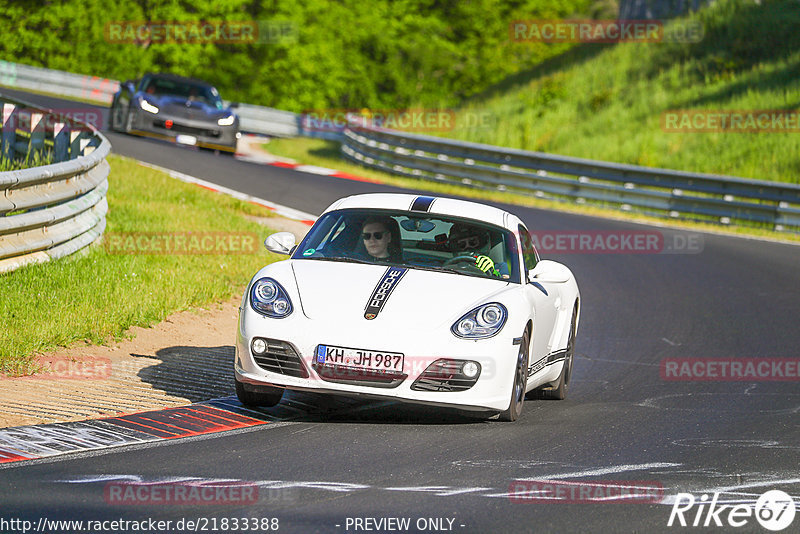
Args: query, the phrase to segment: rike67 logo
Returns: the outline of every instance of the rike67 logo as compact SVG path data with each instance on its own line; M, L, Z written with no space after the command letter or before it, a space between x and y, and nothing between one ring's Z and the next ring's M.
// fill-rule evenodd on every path
M754 507L749 503L727 504L718 504L719 493L714 493L710 501L708 494L703 494L698 500L691 493L679 493L675 498L667 526L698 527L741 527L751 523L753 517L764 528L770 531L782 531L792 524L796 513L795 502L789 494L779 490L770 490L761 495L756 502Z

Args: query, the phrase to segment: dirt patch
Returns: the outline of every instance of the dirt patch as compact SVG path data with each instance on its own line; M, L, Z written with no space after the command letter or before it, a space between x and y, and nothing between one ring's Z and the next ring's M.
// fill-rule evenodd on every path
M106 346L78 345L40 355L39 359L49 371L32 377L0 378L0 427L7 427L95 418L183 405L202 400L234 394L233 378L234 342L241 296L225 302L214 304L204 309L188 310L172 314L164 321L150 328L134 327L127 332L129 339ZM261 221L272 229L292 232L300 240L310 227L306 224L281 217L269 217Z

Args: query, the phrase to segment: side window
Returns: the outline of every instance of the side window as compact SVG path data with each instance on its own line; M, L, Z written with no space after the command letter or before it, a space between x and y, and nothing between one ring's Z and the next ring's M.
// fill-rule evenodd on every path
M524 226L520 225L518 229L522 246L522 250L525 273L534 268L538 262L539 258L534 246L529 232Z

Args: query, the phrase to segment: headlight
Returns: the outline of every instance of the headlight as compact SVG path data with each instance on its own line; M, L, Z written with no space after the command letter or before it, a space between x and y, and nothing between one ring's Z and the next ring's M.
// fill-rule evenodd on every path
M274 318L283 318L291 314L293 308L290 300L284 288L276 281L270 278L261 278L252 285L250 293L250 302L253 310L263 315Z
M158 113L158 108L143 98L141 102L139 104L143 110L144 110L149 113Z
M221 118L217 120L218 125L223 126L229 126L233 124L235 119L235 115L229 115L231 116Z
M507 310L501 303L489 303L480 306L470 311L453 324L451 330L453 334L460 338L475 339L491 337L499 333L506 321L507 315Z
M155 114L159 113L159 108L150 103L146 100L142 99L140 103L140 107L144 110L150 113Z

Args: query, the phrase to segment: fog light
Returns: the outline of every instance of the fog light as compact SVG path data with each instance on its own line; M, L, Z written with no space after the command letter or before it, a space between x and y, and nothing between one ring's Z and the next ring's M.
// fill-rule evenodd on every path
M253 352L257 354L263 354L267 349L267 345L266 341L260 338L253 339L252 346Z
M462 369L462 374L469 378L473 378L477 376L480 370L480 365L476 362L468 361L463 364Z

